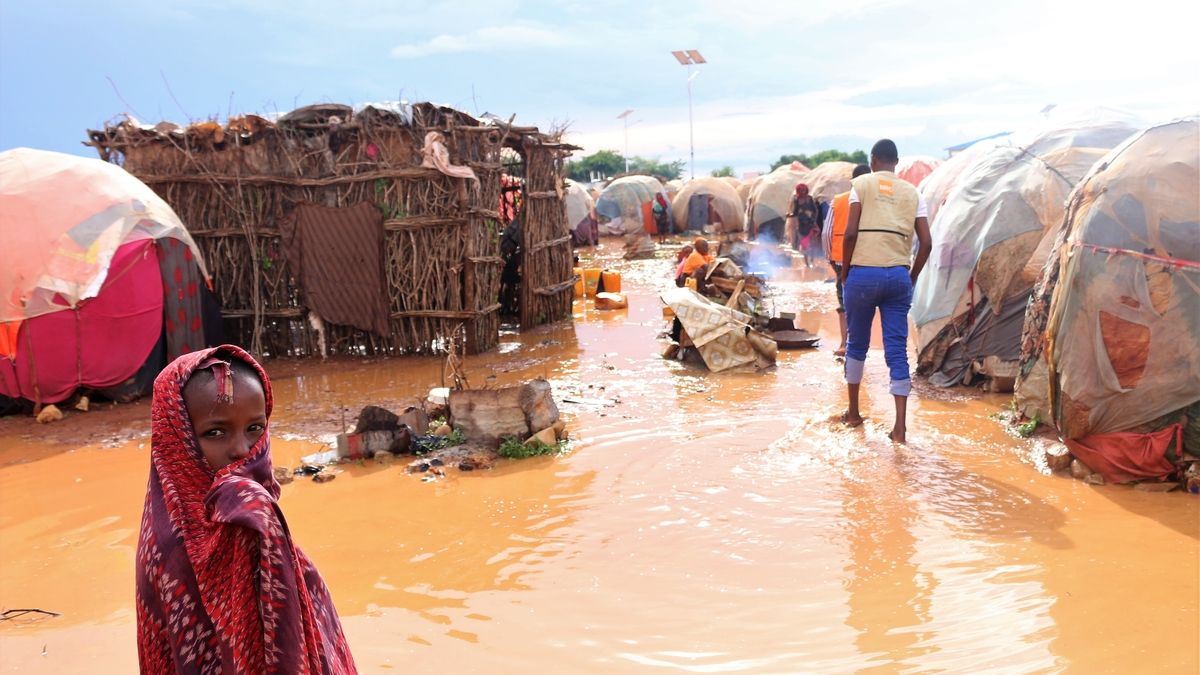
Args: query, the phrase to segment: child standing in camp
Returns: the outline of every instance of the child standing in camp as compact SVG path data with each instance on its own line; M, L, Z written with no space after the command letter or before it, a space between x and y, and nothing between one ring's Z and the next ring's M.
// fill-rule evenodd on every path
M327 588L313 564L294 543L277 502L281 489L272 472L268 425L272 404L270 382L262 368L242 349L229 345L182 355L158 375L153 391L151 469L136 557L136 598L140 668L142 673L353 673L357 672Z

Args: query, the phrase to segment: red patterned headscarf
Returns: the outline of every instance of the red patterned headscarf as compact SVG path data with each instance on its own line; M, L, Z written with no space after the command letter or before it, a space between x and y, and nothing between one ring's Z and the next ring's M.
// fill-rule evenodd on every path
M798 183L795 187L795 192L796 196L802 199L809 196L809 186L805 183Z
M200 450L183 398L183 389L192 374L214 356L240 360L252 366L262 382L268 419L273 405L269 379L256 361L240 348L228 345L182 355L162 371L155 381L153 394L151 468L136 558L139 661L142 673L357 673L326 585L311 562L294 544L277 502L281 489L273 475L267 430L247 456L214 472Z

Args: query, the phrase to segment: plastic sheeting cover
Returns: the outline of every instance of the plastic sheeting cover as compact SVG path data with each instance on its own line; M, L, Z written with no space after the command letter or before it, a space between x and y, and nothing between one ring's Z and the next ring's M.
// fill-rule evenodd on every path
M895 171L898 177L917 187L942 164L942 160L933 157L919 155L902 157Z
M849 190L853 171L855 164L850 162L836 161L822 163L808 173L805 180L809 186L810 195L819 200L831 201L835 195Z
M622 218L630 222L629 231L640 231L642 227L641 222L641 205L653 199L654 195L660 192L667 194L662 184L654 177L637 175L618 178L603 189L596 201L596 210L598 215L611 220Z
M587 189L576 181L567 178L564 199L564 205L568 228L573 233L580 224L589 219L595 217L595 204Z
M798 183L807 182L807 173L788 169L777 170L758 179L751 193L747 211L751 229L757 232L763 224L776 220L783 220L788 212L795 193L795 187Z
M722 231L733 232L742 230L744 226L744 209L735 188L722 178L703 177L689 181L677 195L672 203L672 215L677 231L682 231L686 228L688 220L688 200L694 195L708 195L712 197L711 210L715 211L722 224Z
M16 321L66 309L98 294L116 250L123 244L144 239L176 238L188 246L206 278L208 274L199 251L174 211L146 185L120 167L100 160L20 147L0 153L0 251L4 257L0 270L0 322Z
M931 224L933 248L926 268L915 287L911 315L918 327L954 316L967 307L964 298L971 293L986 296L995 309L1003 305L1015 278L1031 265L1040 270L1040 263L1030 260L1039 250L1044 259L1049 247L1038 247L1045 233L1062 219L1066 195L1101 156L1136 131L1125 121L1109 121L1052 129L1023 142L1002 143L985 152L962 176ZM987 249L1027 234L988 266L977 275L976 268ZM927 331L919 336L921 349L935 336ZM1023 288L1030 288L1036 275L1034 271ZM974 276L975 289L968 287Z
M1025 408L1030 399L1048 397L1054 421L1065 438L1134 429L1200 400L1200 159L1200 118L1193 117L1150 128L1134 136L1103 158L1073 192L1055 253L1047 263L1026 316L1022 354L1023 379L1018 389L1018 404ZM1039 379L1048 390L1029 390L1038 369L1050 375Z

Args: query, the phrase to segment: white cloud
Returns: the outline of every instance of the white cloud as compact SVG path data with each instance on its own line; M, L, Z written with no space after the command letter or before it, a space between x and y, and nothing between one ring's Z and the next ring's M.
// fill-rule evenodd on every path
M484 52L502 48L507 49L521 49L562 46L569 42L564 33L532 24L523 23L504 26L493 26L481 28L468 33L455 35L441 34L425 42L395 46L390 53L393 58L404 59L414 59L432 55L471 52Z

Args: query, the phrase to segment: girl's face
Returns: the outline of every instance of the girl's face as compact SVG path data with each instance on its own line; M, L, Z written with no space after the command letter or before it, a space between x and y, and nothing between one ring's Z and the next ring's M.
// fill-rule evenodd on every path
M265 394L258 378L234 371L233 393L232 402L219 401L216 381L210 377L189 381L184 390L184 401L203 455L214 471L247 456L267 429Z

